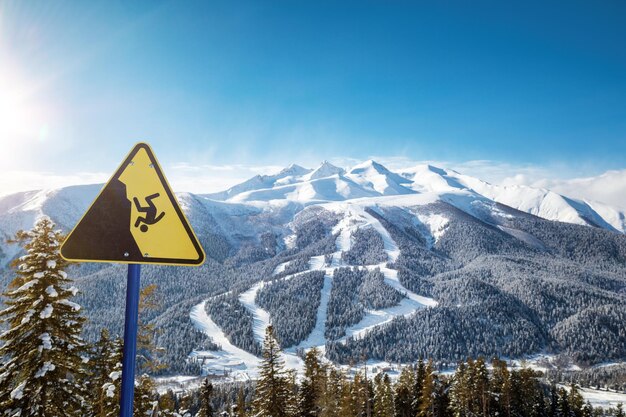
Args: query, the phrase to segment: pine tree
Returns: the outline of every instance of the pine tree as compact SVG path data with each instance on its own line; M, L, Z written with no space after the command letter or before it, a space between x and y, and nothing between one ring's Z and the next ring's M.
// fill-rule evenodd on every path
M84 390L85 382L84 358L86 346L80 335L84 320L79 314L80 306L70 300L77 292L64 270L67 264L59 255L59 246L63 237L48 218L41 218L31 231L19 231L12 242L21 244L27 252L12 265L16 267L16 275L5 294L7 308L0 312L0 318L10 326L0 337L5 343L0 349L0 357L5 358L0 367L0 408L6 415L37 416L68 416L85 415L88 407Z
M455 372L450 390L450 408L454 417L463 417L467 416L469 412L468 405L468 398L469 394L468 383L468 376L469 372L465 364L466 363L460 363Z
M236 411L235 416L238 417L246 417L247 412L247 408L246 397L243 387L240 387L237 394Z
M368 404L370 396L369 393L369 385L364 373L362 372L356 372L353 381L352 388L353 412L355 416L364 416L364 417L368 415Z
M394 409L393 392L390 379L388 375L384 373L378 373L374 379L374 417L393 417L394 413Z
M431 360L427 365L423 366L421 390L420 394L419 407L417 411L417 417L434 417L435 406L434 402L435 380L434 370Z
M493 407L500 416L511 417L511 396L512 394L510 373L505 362L496 358L492 362L493 371L490 381L490 390L494 397L494 402Z
M133 407L134 409L134 415L139 416L143 416L153 410L158 403L156 392L156 386L153 380L149 376L144 374L135 381L135 387Z
M199 417L212 417L214 412L212 406L211 402L213 390L213 386L211 382L206 378L203 383L200 389L200 408L197 415Z
M426 368L423 359L420 357L417 364L415 375L413 388L412 395L413 400L412 407L412 414L417 415L421 407L422 396L422 392L424 381L426 374Z
M433 405L434 411L433 415L436 417L450 417L450 400L449 396L450 386L450 381L447 377L439 376L435 378L435 383L434 398Z
M286 372L287 389L286 410L286 416L296 417L299 412L299 399L298 395L299 389L297 382L297 371L293 369L287 369Z
M320 413L320 417L332 417L337 416L338 412L341 408L345 381L345 375L339 370L330 365L326 371L327 373L325 384L324 396L325 404Z
M298 415L301 417L315 417L319 415L320 408L319 404L322 397L322 368L319 361L319 352L316 348L312 348L305 356L305 363L304 376L302 380L299 395L299 410Z
M357 412L355 404L355 397L354 393L353 382L345 378L342 387L342 391L338 414L343 417L357 417Z
M562 417L570 417L570 411L569 396L567 392L563 387L558 390L558 415Z
M489 383L489 373L486 366L484 358L480 357L474 362L473 376L474 380L473 384L474 394L476 398L476 404L475 413L485 416L489 415L490 404Z
M553 382L550 387L550 396L548 400L549 401L548 408L548 417L557 417L558 415L558 405L559 399L558 390L556 384Z
M568 397L568 401L570 406L570 411L574 417L582 417L583 414L584 400L578 389L576 385L572 384L570 390Z
M617 406L617 408L616 412L615 417L625 417L625 414L623 408L623 403L619 403Z
M414 417L413 410L413 400L412 395L414 384L414 373L410 367L404 367L401 372L395 387L394 406L394 417Z
M176 402L175 395L171 389L170 389L162 395L159 396L158 405L159 403L160 416L164 416L169 417L175 416Z
M263 360L260 367L259 377L256 387L256 397L253 404L255 415L259 417L285 417L288 415L289 385L288 377L285 371L284 361L282 358L278 343L275 337L273 328L270 324L266 330L263 349Z
M111 339L107 329L102 329L100 339L96 344L94 354L91 360L92 366L91 374L90 378L92 402L92 408L95 416L100 417L114 417L119 415L119 407L121 383L122 361L122 343L120 339Z
M160 300L157 292L158 287L155 283L142 288L140 293L139 314L139 322L137 338L137 372L140 374L144 373L153 374L165 368L166 364L162 363L161 357L164 350L155 344L155 336L159 333L154 324L146 321L145 317L158 308L160 304Z

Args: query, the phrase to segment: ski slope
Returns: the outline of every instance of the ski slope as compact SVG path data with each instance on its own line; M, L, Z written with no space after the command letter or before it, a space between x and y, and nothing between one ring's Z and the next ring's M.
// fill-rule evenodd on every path
M307 351L314 347L324 353L326 341L324 334L334 271L338 268L350 266L342 260L342 253L351 249L351 234L361 227L371 227L381 236L389 263L396 261L401 252L391 236L380 222L365 210L365 205L348 202L330 204L327 208L345 214L331 232L338 235L335 244L337 249L332 255L330 265L326 264L325 255L310 257L308 270L284 276L279 280L288 280L312 271L324 271L325 273L315 325L308 337L297 345L286 348L283 352L285 361L287 367L299 371L303 369L304 363L296 352ZM424 308L438 306L437 300L416 294L402 285L398 278L397 271L388 267L385 263L357 267L369 270L379 269L383 273L385 283L405 296L400 303L388 308L377 310L368 310L360 322L346 329L346 335L338 341L344 341L351 337L358 338L399 316L407 317ZM223 366L240 370L251 376L256 374L260 359L253 355L233 345L219 327L206 314L204 301L193 308L190 316L196 327L207 334L217 343L222 345L222 350L216 353L214 358L208 358L209 368ZM267 328L271 322L270 314L256 303L256 296L261 289L273 282L258 282L237 297L241 303L253 316L253 329L255 340L262 344ZM287 263L281 263L274 271L274 275L283 272ZM376 367L379 362L371 361L370 366Z
M200 362L204 373L209 374L222 373L225 368L229 369L237 379L242 379L255 378L258 374L258 368L260 361L258 357L235 346L231 343L221 329L208 315L205 307L208 299L191 308L190 318L194 326L199 330L211 338L213 342L221 346L220 351L193 351L190 355L190 360L194 360Z

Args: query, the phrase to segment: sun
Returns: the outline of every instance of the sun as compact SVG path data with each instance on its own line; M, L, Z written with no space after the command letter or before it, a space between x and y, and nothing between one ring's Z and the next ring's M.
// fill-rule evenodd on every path
M49 112L37 93L36 83L30 81L17 71L1 53L0 56L0 162L6 164L14 162L16 158L21 157L29 148L46 139L49 132Z

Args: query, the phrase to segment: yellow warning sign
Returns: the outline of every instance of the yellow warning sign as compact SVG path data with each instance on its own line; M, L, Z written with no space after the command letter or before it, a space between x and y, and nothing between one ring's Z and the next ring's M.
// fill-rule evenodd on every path
M103 189L86 213L66 239L61 248L61 254L66 260L75 261L189 265L200 265L204 262L205 254L171 190L155 157L148 145L141 143L136 145Z

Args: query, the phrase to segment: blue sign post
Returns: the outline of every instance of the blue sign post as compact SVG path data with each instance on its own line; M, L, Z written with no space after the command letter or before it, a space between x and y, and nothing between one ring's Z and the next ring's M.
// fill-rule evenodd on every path
M133 413L134 387L134 379L135 373L138 320L139 295L140 291L140 264L128 264L127 286L123 353L123 362L121 392L120 407L120 417L132 417Z

